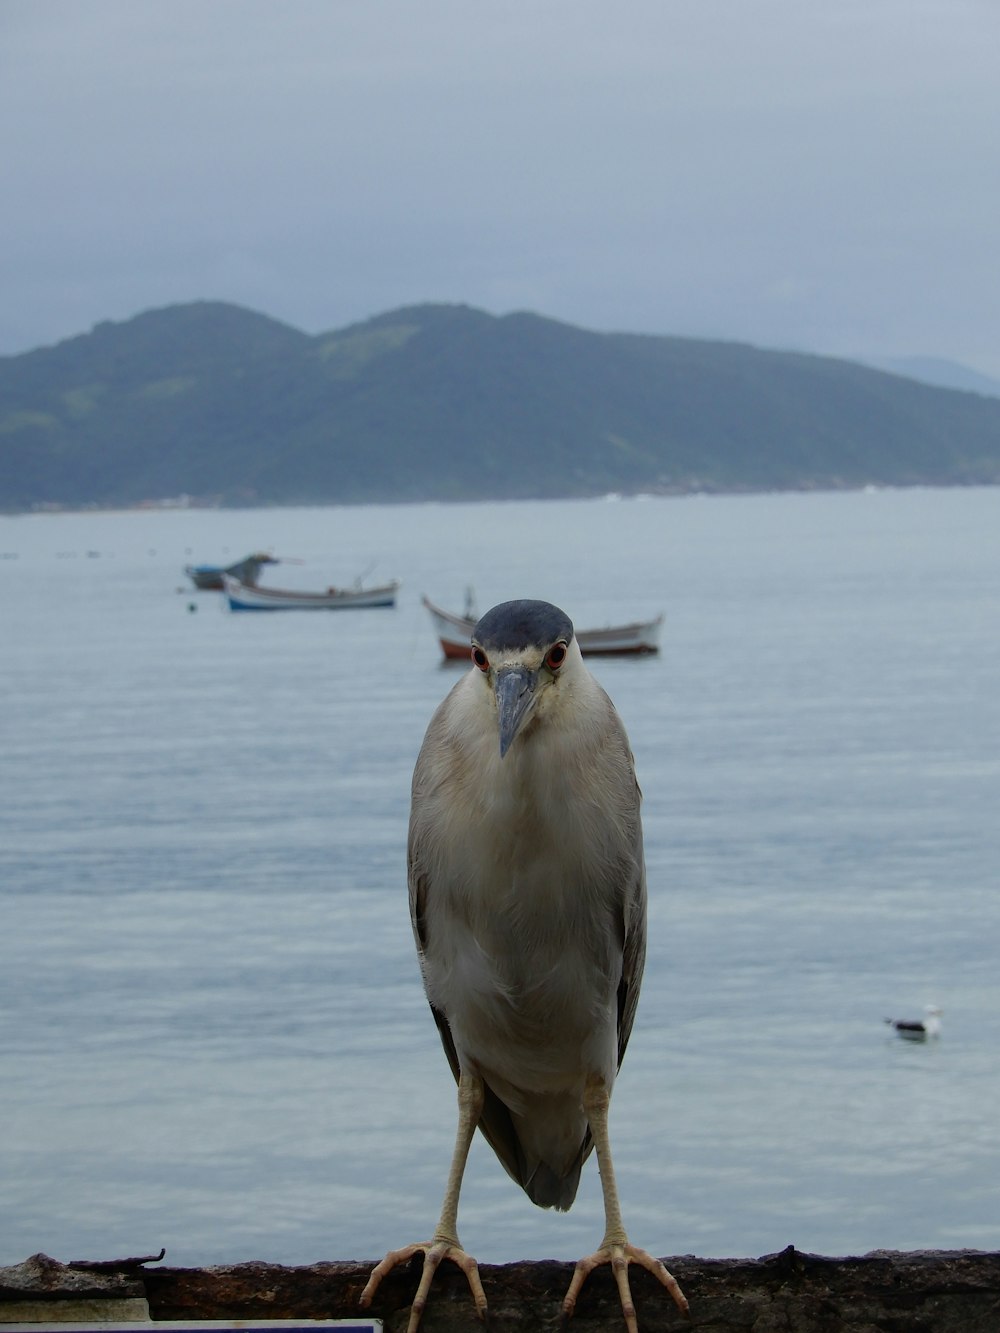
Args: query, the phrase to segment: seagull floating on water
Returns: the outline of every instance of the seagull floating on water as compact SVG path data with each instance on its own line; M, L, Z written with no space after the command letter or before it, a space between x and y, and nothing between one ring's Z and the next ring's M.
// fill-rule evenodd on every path
M933 1005L926 1005L925 1010L925 1016L923 1020L906 1020L887 1018L884 1021L893 1028L900 1037L913 1041L925 1041L929 1038L935 1038L940 1035L942 1010L938 1007Z

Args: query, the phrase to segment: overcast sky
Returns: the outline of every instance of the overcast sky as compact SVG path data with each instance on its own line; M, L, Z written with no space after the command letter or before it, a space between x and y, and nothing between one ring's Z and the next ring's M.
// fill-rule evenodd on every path
M473 0L0 0L0 355L27 350L154 307L204 298L235 302L318 333L415 301L465 302L494 312L528 309L589 328L718 337L847 356L936 355L1000 375L1000 2L992 0Z

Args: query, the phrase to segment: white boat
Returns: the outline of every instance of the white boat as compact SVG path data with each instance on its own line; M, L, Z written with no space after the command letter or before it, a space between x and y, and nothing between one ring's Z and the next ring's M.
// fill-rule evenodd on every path
M662 612L656 619L600 628L574 631L583 655L621 655L658 653L659 640L664 618ZM477 617L468 615L459 615L445 611L423 596L422 603L429 612L445 658L462 659L469 657L471 636Z
M387 584L371 588L356 587L347 589L331 588L318 592L303 592L243 583L227 574L223 576L223 587L232 611L257 611L303 609L337 609L391 607L395 605L399 581L394 580Z

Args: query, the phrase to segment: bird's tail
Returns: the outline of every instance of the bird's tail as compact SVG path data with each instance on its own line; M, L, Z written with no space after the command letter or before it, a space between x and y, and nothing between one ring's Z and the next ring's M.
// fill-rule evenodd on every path
M528 1196L537 1206L565 1211L571 1207L577 1193L583 1161L581 1156L568 1174L560 1174L543 1162L538 1165L533 1173L523 1186Z

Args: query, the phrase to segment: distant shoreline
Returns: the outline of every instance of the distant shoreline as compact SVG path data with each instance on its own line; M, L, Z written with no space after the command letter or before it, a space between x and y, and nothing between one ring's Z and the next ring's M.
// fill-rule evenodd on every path
M831 495L926 490L952 491L998 488L999 481L884 483L829 485L823 484L776 487L689 488L679 487L658 491L612 492L519 497L481 496L435 498L387 497L362 500L329 499L287 500L264 500L238 503L196 498L152 500L118 505L105 503L63 504L42 501L23 508L0 509L0 517L19 517L39 515L204 512L234 513L261 510L384 507L408 505L429 505L452 506L482 504L554 503L573 501L639 502L652 499L709 498L825 494Z

